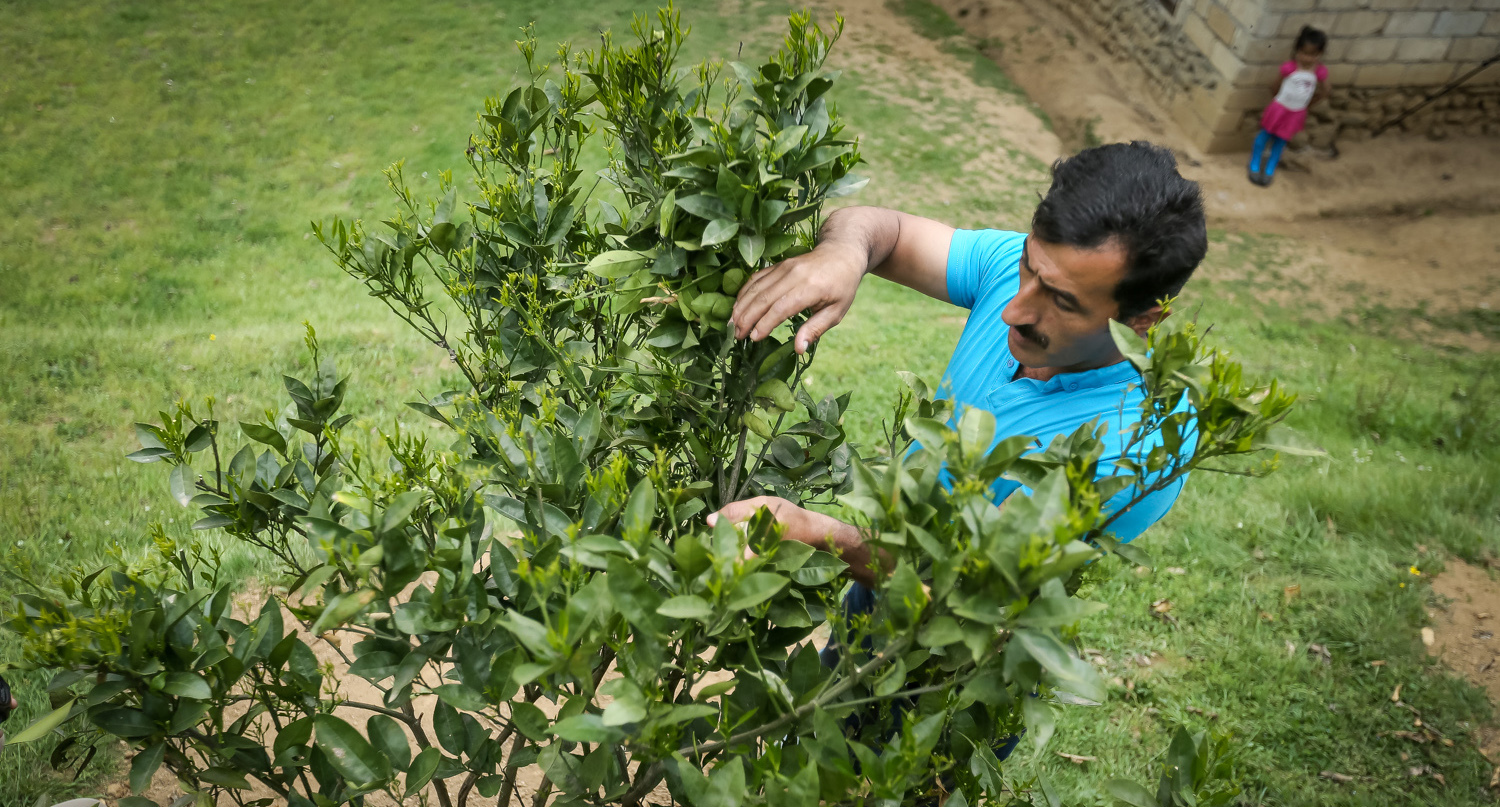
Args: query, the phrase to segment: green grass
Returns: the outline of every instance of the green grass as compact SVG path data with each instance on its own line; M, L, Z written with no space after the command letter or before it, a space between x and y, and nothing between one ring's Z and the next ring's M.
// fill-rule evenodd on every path
M0 264L0 540L10 569L98 563L145 552L145 525L163 517L186 534L159 468L122 460L135 445L130 426L181 398L215 394L223 420L248 419L278 400L278 375L301 363L304 319L354 378L349 408L375 425L406 417L400 402L446 387L441 360L335 268L308 233L308 221L337 215L375 218L390 208L378 170L400 157L418 190L434 188L437 171L461 167L466 133L483 97L504 89L518 64L510 45L520 25L537 18L541 39L591 41L598 27L626 28L627 4L570 2L442 3L393 9L316 0L304 3L10 3L0 35ZM1294 460L1264 481L1199 474L1171 515L1141 541L1159 560L1151 576L1102 563L1092 591L1112 609L1083 627L1082 643L1101 652L1120 695L1102 707L1067 709L1059 735L1041 756L1024 744L1012 766L1045 765L1075 802L1092 803L1108 776L1149 777L1174 725L1208 726L1207 711L1238 738L1249 804L1465 804L1483 800L1489 771L1466 733L1491 717L1484 695L1428 662L1416 637L1432 594L1422 582L1444 552L1475 560L1500 547L1495 395L1500 367L1494 355L1448 350L1386 335L1407 313L1374 311L1358 328L1270 302L1258 289L1297 290L1278 258L1297 246L1276 238L1218 232L1206 275L1247 272L1246 281L1195 279L1183 303L1256 373L1278 376L1304 396L1294 424L1330 451L1326 461ZM963 226L1024 227L1046 168L1018 153L1007 176L979 178L962 166L984 136L961 104L949 104L936 119L890 100L913 90L849 73L835 94L871 163L872 188L857 201L898 205ZM901 368L936 379L962 327L961 311L872 280L844 325L826 337L811 378L819 391L857 390L848 422L856 440L874 442ZM727 54L751 31L747 53L774 40L781 5L688 10L695 54ZM8 748L0 756L0 804L30 804L43 788L60 795L71 787L45 773L47 748ZM1398 682L1405 700L1455 745L1417 745L1381 734L1410 727L1412 715L1388 700ZM950 39L957 29L921 0L900 3L925 35ZM11 731L46 708L34 677L16 681L25 703ZM1008 94L1015 90L987 60L976 82ZM1439 326L1493 329L1493 315L1476 313ZM1448 784L1404 775L1412 764L1433 764ZM1151 602L1172 600L1175 627L1150 616ZM1082 769L1052 755L1056 750L1099 757ZM1317 778L1324 769L1362 777L1348 786ZM1327 646L1331 664L1306 655L1309 642ZM0 658L13 660L15 647L0 639ZM254 557L234 560L253 574Z

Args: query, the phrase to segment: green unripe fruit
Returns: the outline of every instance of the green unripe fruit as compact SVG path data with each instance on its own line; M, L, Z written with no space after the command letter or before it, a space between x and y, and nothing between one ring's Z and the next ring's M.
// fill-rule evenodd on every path
M722 288L725 294L736 295L743 285L746 279L746 273L741 269L737 268L733 268L724 273L722 280Z
M691 307L693 311L706 319L727 317L727 313L720 317L716 312L720 310L722 304L729 304L732 308L732 299L716 292L710 292L699 295L692 300Z

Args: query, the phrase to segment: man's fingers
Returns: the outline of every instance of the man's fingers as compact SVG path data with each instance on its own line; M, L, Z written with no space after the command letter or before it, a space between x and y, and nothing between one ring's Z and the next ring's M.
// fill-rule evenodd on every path
M775 497L760 496L729 503L714 513L709 514L705 519L709 526L715 526L720 517L727 518L732 523L740 523L748 520L763 507L770 509L773 515L780 518L782 506L791 504L785 500Z
M733 502L726 505L718 511L709 515L706 520L710 526L715 526L720 517L729 519L731 523L739 523L747 520L760 509L762 503L754 499Z
M766 327L760 327L768 312L791 298L795 300L806 296L807 289L792 272L780 272L777 277L771 278L757 290L753 298L748 301L744 309L735 313L737 329L744 328L744 337L758 340L767 336L778 322Z
M795 349L798 354L805 354L812 344L816 342L821 336L840 322L847 311L847 307L834 304L823 307L807 320L797 332L795 340Z
M740 289L730 318L736 324L736 338L742 339L748 336L750 329L770 303L768 293L787 272L784 264L754 273Z
M798 313L823 303L825 298L804 287L796 287L776 299L761 317L752 330L752 337L757 334L764 336L771 333L774 329Z

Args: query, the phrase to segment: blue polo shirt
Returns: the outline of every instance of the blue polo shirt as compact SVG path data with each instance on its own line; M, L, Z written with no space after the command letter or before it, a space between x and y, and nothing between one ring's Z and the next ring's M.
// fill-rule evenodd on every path
M956 231L951 241L947 267L947 289L951 302L971 312L944 375L940 395L953 399L959 412L969 405L994 413L997 439L1019 434L1035 435L1043 448L1056 436L1068 434L1097 417L1107 427L1098 475L1107 476L1115 472L1114 462L1122 456L1126 436L1122 432L1138 420L1143 394L1131 386L1140 380L1137 372L1127 361L1088 371L1058 375L1045 382L1016 376L1017 364L1008 347L1008 330L1000 314L1019 290L1019 262L1026 234L994 230ZM1130 541L1166 514L1179 494L1185 478L1139 502L1109 527L1120 541ZM992 486L998 503L1023 486L1002 478ZM1127 489L1106 504L1111 512L1127 504L1134 491ZM1139 462L1156 443L1151 442L1137 449Z

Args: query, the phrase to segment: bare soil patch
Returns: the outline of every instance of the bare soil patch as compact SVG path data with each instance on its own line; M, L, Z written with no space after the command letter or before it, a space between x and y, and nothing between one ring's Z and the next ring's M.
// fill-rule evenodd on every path
M1500 640L1495 637L1500 628L1500 581L1495 580L1487 570L1455 558L1446 559L1446 570L1431 579L1432 591L1447 603L1447 608L1432 610L1433 641L1427 651L1476 685L1485 689L1493 703L1500 704Z

